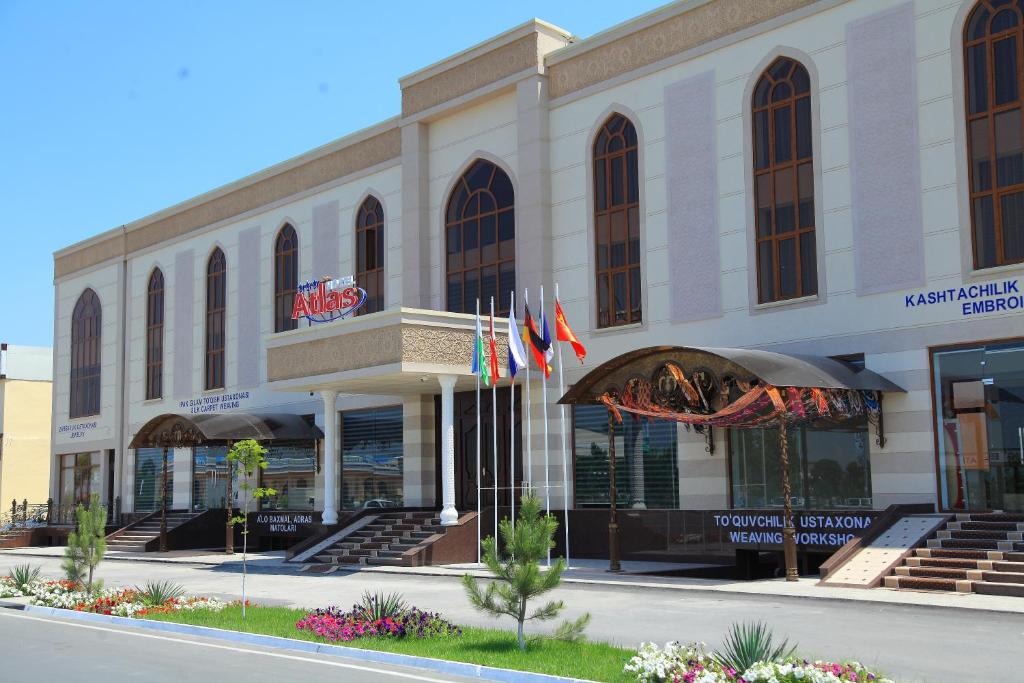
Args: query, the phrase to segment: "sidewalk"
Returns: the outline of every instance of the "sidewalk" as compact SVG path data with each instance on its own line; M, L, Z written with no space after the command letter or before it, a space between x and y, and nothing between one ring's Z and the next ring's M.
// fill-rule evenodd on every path
M781 579L765 579L749 581L656 576L640 572L668 571L701 566L650 562L622 561L623 572L616 574L606 572L607 560L577 559L563 576L563 583L581 585L623 586L632 589L654 589L829 600L991 611L1024 614L1024 598L964 593L948 593L885 589L867 589L823 587L817 585L818 578L802 578L795 583ZM215 551L183 550L157 553L108 552L104 560L143 563L160 563L212 567L241 566L241 552L230 555ZM333 572L340 574L380 574L458 578L467 573L480 577L490 575L480 564L469 563L452 565L415 567L341 566ZM285 562L283 551L249 553L247 562L250 569L263 573L303 575L302 566ZM0 550L0 560L17 557L61 558L63 547L35 547Z

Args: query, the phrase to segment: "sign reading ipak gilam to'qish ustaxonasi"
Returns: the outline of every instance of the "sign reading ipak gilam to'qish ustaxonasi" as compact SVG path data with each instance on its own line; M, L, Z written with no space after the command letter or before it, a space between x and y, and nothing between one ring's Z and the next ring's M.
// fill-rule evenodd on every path
M59 435L66 436L71 439L78 439L83 438L91 431L97 428L97 421L91 421L89 422L63 424L59 426L57 430Z
M1017 279L931 290L905 295L905 308L915 308L940 304L954 304L959 306L962 316L968 316L988 313L1024 310L1024 299Z
M237 409L242 406L242 402L248 400L250 396L249 391L243 391L210 396L202 396L179 401L179 408L187 410L189 414L199 414Z

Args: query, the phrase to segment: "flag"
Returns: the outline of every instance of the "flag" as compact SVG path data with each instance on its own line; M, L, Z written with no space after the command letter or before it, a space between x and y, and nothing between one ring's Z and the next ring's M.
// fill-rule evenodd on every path
M479 312L476 317L476 330L472 363L472 373L479 376L488 387L491 381L485 361L484 356L483 336Z
M567 321L563 310L556 298L555 306L556 339L559 341L566 341L570 343L578 359L582 363L586 355L586 349L579 341L571 329Z
M525 309L524 336L529 344L536 364L544 371L546 377L550 377L552 369L548 362L551 358L552 351L550 341L550 337L547 333L546 322L544 322L544 327L546 340L538 334L535 323L526 304Z
M498 359L496 341L494 333L493 316L493 299L492 301L492 311L489 324L489 340L490 362L490 379L495 385L500 376L498 369Z
M514 316L514 310L510 310L508 320L508 331L509 353L508 363L510 376L513 381L518 370L526 366L526 353L521 339L518 333L517 323Z

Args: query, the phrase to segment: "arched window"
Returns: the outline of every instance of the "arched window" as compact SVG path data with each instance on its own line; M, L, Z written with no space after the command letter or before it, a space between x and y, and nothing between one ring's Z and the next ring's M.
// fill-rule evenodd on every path
M602 126L595 140L593 148L595 212L596 275L598 327L607 327L642 322L641 292L638 145L636 130L632 122L620 114L613 114Z
M379 200L370 195L361 205L358 212L355 231L356 239L356 283L367 292L367 303L355 314L373 313L384 309L384 256L385 252L384 239L384 222L383 209Z
M514 191L508 175L493 163L477 159L457 182L448 200L446 215L446 267L447 311L473 313L476 309L476 299L480 299L481 311L489 311L490 296L495 298L496 315L508 315L510 294L515 287L515 240Z
M75 418L100 414L101 342L101 306L98 298L93 290L87 288L80 296L73 310L71 332L70 399L69 418Z
M1021 94L1024 63L1021 52L1024 41L1023 3L1019 0L980 0L968 17L964 31L964 53L968 150L974 264L977 269L1024 262L1024 129Z
M752 97L754 160L753 168L758 301L764 303L813 295L817 293L813 161L810 82L806 69L792 58L780 57L767 68L757 83Z
M155 267L148 282L147 293L146 353L146 400L162 398L163 352L164 320L164 279L160 269Z
M298 239L294 228L289 224L285 224L278 233L275 243L274 258L274 294L275 316L274 331L278 332L296 329L298 321L292 318L292 311L298 283Z
M226 307L226 260L222 249L216 248L209 258L207 267L205 363L205 389L223 388L225 384L225 329Z

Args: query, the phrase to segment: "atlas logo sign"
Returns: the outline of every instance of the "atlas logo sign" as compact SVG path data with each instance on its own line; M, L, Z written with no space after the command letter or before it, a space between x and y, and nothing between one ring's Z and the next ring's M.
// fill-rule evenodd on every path
M353 275L344 278L334 279L326 277L299 285L293 304L292 319L306 318L311 323L323 323L349 316L365 304L367 297L366 291L357 286Z

